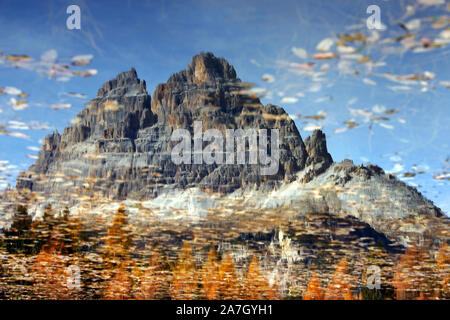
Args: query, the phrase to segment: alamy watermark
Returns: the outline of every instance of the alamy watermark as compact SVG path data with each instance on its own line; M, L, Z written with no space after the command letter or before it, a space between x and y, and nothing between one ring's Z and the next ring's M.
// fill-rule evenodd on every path
M366 283L367 288L372 290L373 289L380 289L381 287L381 270L379 266L375 265L372 265L367 268L367 275L368 275Z
M366 25L369 30L385 30L386 26L381 22L381 10L379 6L377 5L369 5L367 8L366 13L368 14L372 14L367 18L366 23Z
M67 287L71 290L80 289L81 285L80 268L76 265L70 265L70 266L66 268L67 282Z
M260 164L260 171L261 175L274 175L278 173L279 165L279 129L270 129L270 155L268 155L268 134L267 129L230 129L225 129L225 140L221 131L214 129L208 129L203 134L203 126L202 121L194 121L194 136L192 140L191 133L186 129L177 129L172 132L171 141L181 141L172 149L171 156L172 161L176 164L225 164L246 164L246 141L248 141L248 164ZM204 149L203 142L210 142Z
M81 28L81 10L79 6L77 5L71 5L67 7L66 12L66 13L71 15L66 19L66 25L69 30L71 30L75 29L80 30Z

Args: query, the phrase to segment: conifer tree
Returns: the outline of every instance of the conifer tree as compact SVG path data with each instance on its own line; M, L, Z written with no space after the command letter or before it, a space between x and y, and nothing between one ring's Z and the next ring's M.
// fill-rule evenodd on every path
M63 244L58 235L53 234L49 237L49 241L42 247L40 252L37 256L36 261L33 268L34 280L33 290L37 297L45 299L72 299L74 298L72 290L68 285L69 276L66 272L67 265L62 255Z
M111 226L108 228L105 239L105 251L106 258L110 263L115 264L119 263L120 260L126 260L128 257L130 252L129 251L132 243L131 232L127 219L126 211L124 206L120 206L117 211L115 215Z
M315 272L309 282L306 291L305 295L303 296L303 300L323 300L324 298L324 292L321 285L317 272Z
M129 265L129 261L122 261L121 265L115 269L114 274L109 281L109 285L104 294L103 299L108 300L127 300L131 298L132 285L132 281L130 273L128 269Z
M220 295L219 288L219 265L218 260L217 253L214 247L211 247L208 254L207 259L202 269L202 293L203 297L209 300L215 300L219 299Z
M172 268L172 278L169 290L169 292L171 299L175 300L194 299L197 293L198 285L198 275L195 264L193 260L192 249L188 242L185 242L176 262L174 264Z
M220 299L226 300L237 299L239 296L239 286L238 281L235 274L235 267L231 257L230 257L228 253L222 259L219 268L219 278L218 276L219 285Z
M12 219L12 223L8 230L5 232L6 242L6 248L9 253L20 253L18 252L32 253L32 235L31 233L32 217L28 214L26 206L19 205Z
M445 241L439 251L436 257L437 270L438 274L438 281L440 292L437 297L448 300L450 298L450 248Z
M243 294L243 298L249 300L259 300L266 299L269 292L270 287L267 278L266 280L261 272L260 273L258 259L254 256L251 261L249 265L248 271L244 283Z
M328 285L325 291L325 300L344 300L352 296L351 289L351 284L353 279L348 273L348 269L345 257L338 264L334 273L331 281Z
M135 292L134 297L139 300L152 300L160 298L165 276L162 269L162 261L161 257L157 251L154 251L148 266L144 272L143 272L138 268L135 269L135 273L139 279L139 284L138 288Z

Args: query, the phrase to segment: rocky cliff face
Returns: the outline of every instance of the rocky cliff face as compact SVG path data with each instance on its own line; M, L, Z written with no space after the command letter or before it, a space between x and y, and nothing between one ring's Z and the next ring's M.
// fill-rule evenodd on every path
M134 69L120 74L116 78L106 83L98 90L98 94L74 120L72 126L65 129L61 135L56 132L46 137L43 147L36 164L18 178L17 187L67 198L85 191L96 191L109 198L150 198L156 196L161 188L169 186L180 188L196 186L220 192L228 192L244 186L261 186L272 187L280 182L295 180L295 173L303 169L307 163L321 162L324 168L332 163L331 157L326 150L323 134L317 131L309 141L307 149L295 125L282 108L272 105L263 106L258 99L236 75L234 68L221 58L216 58L212 53L203 53L193 57L187 69L172 75L166 83L158 86L151 100L144 81L139 80ZM171 159L171 149L178 143L170 140L174 129L186 129L194 136L194 121L202 121L203 130L218 129L225 137L227 129L279 129L280 158L278 172L273 175L260 175L261 164L249 164L249 149L247 145L245 164L187 164L175 165Z
M356 217L403 244L412 238L416 239L431 238L430 242L448 237L449 224L442 211L418 192L376 166L355 166L350 160L335 164L327 149L325 135L319 130L303 141L294 123L280 106L262 104L246 83L237 78L235 70L228 62L209 53L202 53L193 57L187 69L172 75L166 83L158 85L151 99L146 90L145 82L139 79L134 69L122 73L99 89L97 95L62 133L55 132L46 137L36 163L18 177L17 190L27 190L40 195L46 200L55 199L74 204L85 199L99 203L101 199L156 200L147 202L153 212L158 207L169 206L171 211L195 211L196 200L191 196L185 201L182 191L193 187L205 191L217 191L224 196L204 210L222 210L224 202L235 211L282 209L285 213L297 217L314 212ZM275 129L279 131L279 165L275 175L261 175L261 163L255 164L249 163L251 149L248 144L244 151L234 148L236 155L245 154L244 164L211 163L190 163L174 164L170 154L179 141L170 141L176 129L186 129L191 146L195 145L195 123L201 120L202 132L212 128L225 137L228 130ZM202 141L201 150L211 143ZM270 153L272 136L266 146ZM168 198L160 198L160 194L169 194ZM207 192L202 197L210 197Z

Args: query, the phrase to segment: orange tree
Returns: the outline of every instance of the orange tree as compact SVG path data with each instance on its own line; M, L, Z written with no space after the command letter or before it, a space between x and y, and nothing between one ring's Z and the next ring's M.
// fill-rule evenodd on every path
M169 293L170 297L174 300L195 299L198 294L198 276L197 267L193 260L192 249L187 241L185 242L176 262L172 266L172 276L169 289Z
M323 300L324 298L324 291L322 288L320 280L317 272L315 272L309 282L305 293L303 296L303 300Z
M251 261L248 270L244 284L241 297L244 299L253 300L272 299L276 299L278 296L278 291L276 285L270 285L269 282L261 271L257 257L254 256Z
M217 253L214 247L211 247L208 254L207 259L205 263L202 268L202 288L201 292L203 297L209 300L216 300L220 298L219 286L219 265L218 260Z
M222 258L219 268L218 273L218 287L220 299L226 300L237 299L239 295L240 290L238 281L235 272L235 267L231 257L230 257L228 253Z
M401 300L409 300L418 298L425 299L434 299L436 294L435 289L437 285L435 274L433 267L434 262L428 254L426 254L423 248L412 245L405 252L398 260L394 268L394 273L393 284L395 291L396 299Z
M352 292L351 293L353 278L348 272L348 269L345 257L338 264L336 268L331 281L328 285L325 291L325 295L324 296L326 300L349 300L353 299Z
M37 297L47 299L74 299L74 288L68 285L70 274L67 273L67 263L62 254L63 244L58 234L52 233L47 244L43 246L40 252L37 256L33 269L33 277L34 279L33 290Z
M437 270L437 274L440 292L437 296L444 299L450 299L450 248L445 241L438 253L436 257Z
M152 300L161 298L165 283L165 275L164 271L162 267L162 259L160 255L157 251L154 251L152 256L149 262L149 264L145 270L135 267L132 274L138 278L139 284L134 291L134 298L140 300Z

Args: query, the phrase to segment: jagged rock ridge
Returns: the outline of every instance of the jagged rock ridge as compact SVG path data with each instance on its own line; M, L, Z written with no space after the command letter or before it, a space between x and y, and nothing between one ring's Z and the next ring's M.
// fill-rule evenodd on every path
M444 235L448 227L448 219L439 219L444 216L443 212L413 188L406 185L376 166L356 166L350 161L335 163L328 152L324 133L317 129L304 143L294 123L282 108L271 104L263 106L257 96L249 90L249 86L238 78L234 69L227 61L210 53L202 53L193 57L187 69L172 75L166 83L158 85L151 99L147 92L145 81L140 81L134 69L122 73L99 89L97 95L62 134L55 132L46 138L35 164L17 179L17 188L44 194L45 198L76 202L85 195L92 199L106 198L143 200L153 198L168 190L194 187L227 193L236 190L242 193L244 207L252 197L244 192L249 188L259 187L264 203L269 203L269 208L282 206L299 213L324 212L342 215L352 215L391 237L410 237L411 233L423 237L424 233ZM216 129L223 133L227 129L278 129L280 133L280 156L278 173L274 175L260 175L260 165L248 164L173 164L171 152L175 144L170 138L175 129L185 128L193 135L193 123L202 120L203 130Z
M98 94L75 119L72 126L65 129L63 135L55 132L46 138L35 165L17 179L18 189L26 188L34 192L43 192L67 198L72 196L74 191L79 193L88 190L96 190L106 197L122 199L127 198L147 198L157 196L161 187L170 186L181 188L199 186L216 191L228 192L244 186L275 186L278 182L295 180L295 173L314 163L320 163L317 172L321 172L333 162L326 149L322 132L315 133L306 147L294 123L281 107L270 105L263 106L257 96L248 92L248 86L237 78L234 68L225 60L210 53L202 53L193 57L187 69L172 75L165 84L158 85L151 99L146 90L145 81L139 80L134 69L120 74L114 79L107 82L98 90ZM259 173L260 165L192 164L174 165L169 154L176 143L170 141L171 135L176 128L184 128L193 133L193 121L202 121L204 130L214 128L223 132L227 129L278 129L280 133L280 160L278 174L264 176Z

